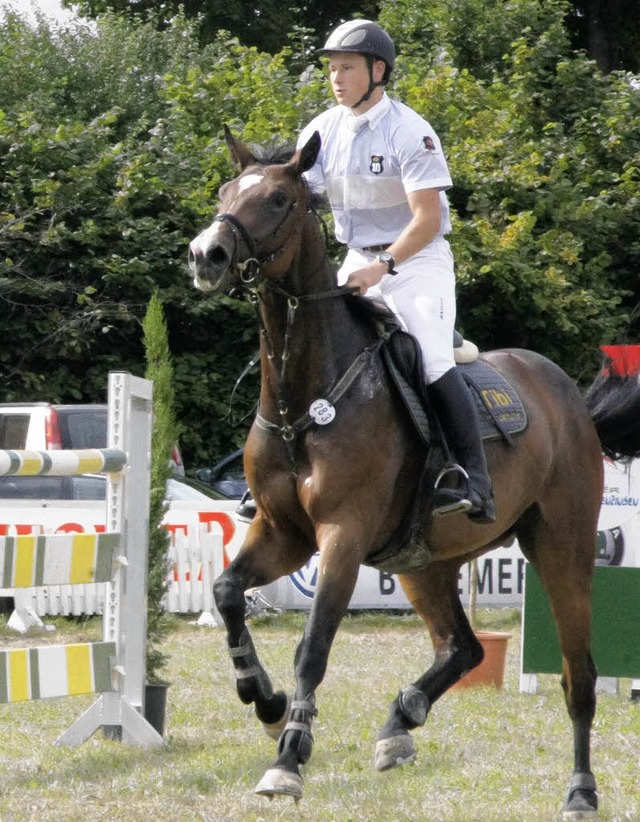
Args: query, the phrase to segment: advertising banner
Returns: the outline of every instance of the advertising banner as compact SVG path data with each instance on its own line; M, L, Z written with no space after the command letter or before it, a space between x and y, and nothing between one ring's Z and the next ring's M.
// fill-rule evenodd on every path
M478 607L520 607L522 600L524 565L524 558L515 541L512 547L496 548L478 560L479 573ZM373 609L405 610L411 608L396 576L363 566L360 570L349 609ZM285 609L309 609L315 592L318 570L318 554L314 554L307 564L295 573L261 589L263 594L272 604ZM467 605L469 596L469 570L466 564L461 570L459 578L459 591L463 604Z
M602 565L636 567L640 565L640 460L630 460L617 462L604 458L604 485L596 552L596 565Z

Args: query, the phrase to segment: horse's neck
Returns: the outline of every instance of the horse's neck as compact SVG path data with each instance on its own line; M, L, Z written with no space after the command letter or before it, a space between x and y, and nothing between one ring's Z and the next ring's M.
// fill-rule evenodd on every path
M371 330L355 321L350 312L343 296L333 296L309 301L301 300L292 315L288 301L280 293L268 293L263 301L263 320L266 333L262 335L262 372L261 405L263 412L276 411L279 402L284 402L292 415L303 414L308 408L310 403L327 392L345 372L356 357L371 340ZM324 294L337 288L335 276L328 261L318 262L323 258L307 255L305 265L311 272L304 271L300 261L283 284L283 289L292 294ZM316 261L307 265L309 259Z

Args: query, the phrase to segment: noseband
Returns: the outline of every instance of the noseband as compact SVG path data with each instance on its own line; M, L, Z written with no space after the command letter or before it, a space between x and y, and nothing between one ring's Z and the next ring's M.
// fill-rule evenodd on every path
M223 222L227 223L231 226L232 230L235 235L239 234L249 251L250 258L255 258L257 252L255 242L254 240L240 220L230 213L223 213L218 215L214 218L214 222Z

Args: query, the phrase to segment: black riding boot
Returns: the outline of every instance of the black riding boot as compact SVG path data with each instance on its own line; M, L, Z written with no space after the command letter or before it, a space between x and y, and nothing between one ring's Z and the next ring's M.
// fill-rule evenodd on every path
M435 490L433 500L433 516L442 516L462 512L467 513L470 519L480 523L488 523L496 521L491 479L489 475L477 417L477 411L472 397L457 368L453 367L435 382L427 386L428 397L432 403L454 456L463 470L448 471L442 480L454 472L458 481L455 487L438 486Z

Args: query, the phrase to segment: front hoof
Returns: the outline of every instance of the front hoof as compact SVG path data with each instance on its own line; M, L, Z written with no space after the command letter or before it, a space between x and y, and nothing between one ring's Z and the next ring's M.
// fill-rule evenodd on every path
M597 796L595 779L591 773L575 773L572 778L563 812L563 818L569 822L592 822L598 818L597 809Z
M381 771L385 771L401 765L407 764L415 760L417 755L416 749L410 734L406 733L397 735L377 741L374 764L376 770Z
M271 799L275 796L292 796L297 803L302 797L303 793L303 780L299 775L279 768L270 768L265 773L255 789L255 793L259 795L265 796Z
M278 721L271 723L262 722L262 726L264 731L268 736L276 741L278 741L290 717L291 698L287 695L286 698L286 704L284 712L282 716Z

